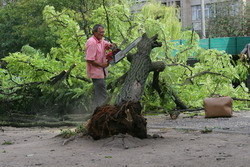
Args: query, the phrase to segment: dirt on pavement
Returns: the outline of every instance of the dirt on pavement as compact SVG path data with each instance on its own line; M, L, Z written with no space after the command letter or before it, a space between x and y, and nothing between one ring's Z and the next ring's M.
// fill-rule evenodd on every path
M164 167L202 167L210 166L243 167L249 166L250 162L250 132L248 133L250 121L250 112L238 113L232 118L222 119L205 119L202 117L197 117L189 118L182 116L176 120L171 120L164 115L148 117L148 133L155 137L143 140L126 135L119 135L105 139L95 141L87 136L77 138L63 145L65 139L59 137L54 137L60 133L60 128L24 128L2 127L0 131L0 167L34 167L38 166L45 167L63 167L82 166L87 167L112 166L131 167L135 166ZM230 121L234 123L230 127ZM64 127L65 130L70 127ZM243 129L242 133L239 129ZM239 122L241 118L242 123Z

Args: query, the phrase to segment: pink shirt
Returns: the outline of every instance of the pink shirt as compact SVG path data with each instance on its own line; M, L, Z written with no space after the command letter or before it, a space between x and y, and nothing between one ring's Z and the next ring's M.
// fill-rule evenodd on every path
M93 36L89 38L86 43L86 60L94 60L99 63L102 63L107 62L105 54L105 47L110 45L110 43L102 39L103 40L98 40ZM92 64L88 63L87 64L87 75L89 78L93 78L98 79L105 78L107 75L107 71L105 68L93 66Z

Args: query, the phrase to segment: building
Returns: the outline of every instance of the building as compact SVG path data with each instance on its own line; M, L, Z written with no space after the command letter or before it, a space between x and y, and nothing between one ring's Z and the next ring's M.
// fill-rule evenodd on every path
M183 2L181 9L183 11L182 22L183 26L186 27L190 27L190 26L194 28L194 30L201 30L201 6L201 0L185 0L181 1ZM216 12L217 6L218 6L226 2L226 0L204 0L205 6L205 18L207 18L214 17ZM240 7L242 7L242 4L245 4L250 1L250 0L231 0L228 4L232 10L231 9L230 15L232 15L236 14L239 10Z

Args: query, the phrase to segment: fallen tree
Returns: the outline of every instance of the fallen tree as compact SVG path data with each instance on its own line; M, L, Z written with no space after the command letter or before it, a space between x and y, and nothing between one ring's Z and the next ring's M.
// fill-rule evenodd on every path
M107 137L121 133L127 133L133 136L141 138L146 138L147 136L146 119L142 116L141 112L142 108L140 102L141 97L144 91L144 87L148 76L151 71L163 71L165 67L163 62L152 62L150 57L150 53L153 48L161 46L161 43L157 42L157 34L150 39L145 33L140 41L137 46L138 51L133 55L130 56L131 65L129 70L126 75L125 81L119 95L116 100L116 104L114 106L110 105L106 105L101 107L98 107L93 114L88 125L88 134L92 136L94 139L98 139Z

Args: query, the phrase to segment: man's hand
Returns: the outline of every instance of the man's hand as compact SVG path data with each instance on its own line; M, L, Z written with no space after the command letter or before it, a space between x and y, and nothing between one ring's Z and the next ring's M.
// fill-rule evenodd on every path
M102 66L101 67L105 68L109 66L109 62L105 62L107 63L102 63Z
M117 44L115 43L111 43L110 48L112 50L114 50L118 48Z

